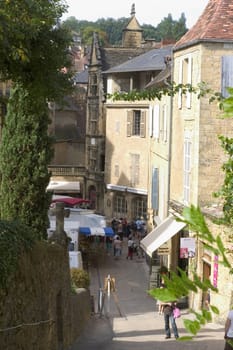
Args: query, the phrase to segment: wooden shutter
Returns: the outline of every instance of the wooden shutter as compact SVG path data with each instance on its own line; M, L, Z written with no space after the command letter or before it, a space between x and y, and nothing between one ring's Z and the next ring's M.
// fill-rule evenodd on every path
M160 107L158 104L154 106L154 115L153 130L153 134L154 138L159 139L160 127Z
M129 110L128 112L127 110L127 128L126 133L127 131L127 137L130 137L132 134L132 128L133 114L133 110Z
M159 188L159 175L158 168L153 168L152 179L152 192L151 201L151 205L154 210L158 210L158 206L159 194L158 190Z
M163 108L163 142L167 142L167 105L164 105Z
M153 108L150 104L149 109L149 137L153 137Z
M146 137L146 111L141 111L140 126L140 137Z
M229 93L227 92L227 88L229 87L233 87L233 56L222 56L222 71L221 88L221 92L224 98L229 97Z

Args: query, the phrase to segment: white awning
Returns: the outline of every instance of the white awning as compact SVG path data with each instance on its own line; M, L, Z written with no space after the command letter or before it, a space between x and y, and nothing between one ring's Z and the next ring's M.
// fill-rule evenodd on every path
M140 245L145 252L151 257L152 257L153 252L157 250L159 247L170 239L177 233L181 230L187 225L183 222L176 221L175 217L171 216L171 217L166 218L161 224L156 227L146 236L140 241Z
M51 180L47 188L47 191L52 191L55 193L70 193L68 192L76 193L80 193L80 182L76 181L59 181Z

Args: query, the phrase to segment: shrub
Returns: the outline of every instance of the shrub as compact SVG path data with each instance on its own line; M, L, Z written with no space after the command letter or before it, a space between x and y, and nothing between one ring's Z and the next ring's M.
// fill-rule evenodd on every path
M73 285L77 288L84 288L88 289L90 284L90 281L89 274L84 270L76 268L71 268L70 275L71 273L71 279L72 285Z

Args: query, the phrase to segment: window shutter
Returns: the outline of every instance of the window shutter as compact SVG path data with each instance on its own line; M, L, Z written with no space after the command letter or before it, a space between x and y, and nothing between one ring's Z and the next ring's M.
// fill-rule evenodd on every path
M163 142L167 142L167 105L164 105L163 108Z
M158 168L154 168L153 170L152 177L152 195L151 199L152 203L151 202L152 207L154 210L158 210L158 205L159 195L158 191L159 187L159 175Z
M181 58L180 62L179 71L179 84L182 84L183 80L183 61ZM178 108L181 109L182 107L182 88L180 88L178 94Z
M222 59L222 77L221 92L224 98L225 98L229 97L229 93L227 92L227 88L229 87L233 87L233 56L223 56Z
M153 135L153 108L150 104L149 109L149 137L152 137Z
M154 108L154 117L153 130L153 134L154 138L159 139L160 125L160 107L159 105L155 105Z
M132 134L132 125L133 115L133 111L131 110L129 111L127 111L127 137L130 137Z
M140 126L140 137L146 137L146 111L141 111Z
M188 84L192 84L192 58L190 55L188 58L188 63L187 82ZM191 93L189 92L187 92L186 107L190 109L191 107Z

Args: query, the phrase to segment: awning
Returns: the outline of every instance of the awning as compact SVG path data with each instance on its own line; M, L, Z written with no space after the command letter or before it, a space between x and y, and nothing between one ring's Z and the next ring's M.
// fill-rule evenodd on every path
M47 188L47 191L52 191L55 193L68 193L70 192L75 193L79 193L80 191L80 182L78 181L59 181L51 180Z
M166 218L161 224L156 227L146 236L140 241L140 245L145 252L151 257L152 257L153 252L155 252L159 247L170 239L177 233L185 227L186 225L184 222L176 221L175 217L171 216L171 217Z
M86 205L91 203L90 200L85 199L81 198L77 198L65 196L59 196L61 197L55 196L58 198L52 198L52 203L61 202L62 202L66 205L73 206L82 205L82 204Z
M112 228L110 227L79 227L79 232L80 234L91 235L106 236L110 236L111 238L115 234Z

